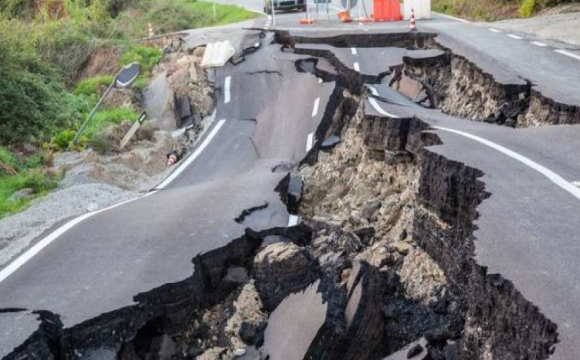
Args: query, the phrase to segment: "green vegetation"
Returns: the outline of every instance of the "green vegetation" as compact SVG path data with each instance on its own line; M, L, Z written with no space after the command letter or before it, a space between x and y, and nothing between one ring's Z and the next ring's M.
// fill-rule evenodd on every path
M102 133L105 128L126 120L135 121L138 116L137 109L103 107L96 113L77 146L71 147L73 137L99 98L102 92L114 79L114 73L85 78L88 74L83 73L93 54L112 54L119 61L112 66L117 68L138 61L142 67L142 73L133 86L138 90L146 87L153 68L162 58L163 52L155 46L140 45L134 40L148 37L148 23L152 24L157 34L229 23L253 18L257 15L232 5L217 5L217 18L213 18L213 4L189 0L0 0L0 217L22 209L34 197L40 196L57 185L57 177L48 173L42 166L51 164L53 152L67 149L80 150L89 145L104 152L113 148ZM33 196L15 200L10 198L15 191L32 188Z
M140 115L134 110L130 108L124 107L119 108L114 108L102 110L95 114L92 120L87 127L84 133L89 140L100 130L105 128L111 125L120 124L124 120L128 120L134 122Z
M131 45L126 48L121 56L119 60L121 65L128 65L132 63L137 62L141 64L141 69L142 73L146 74L150 73L154 66L159 63L164 53L158 48L140 45Z
M477 0L433 0L433 11L479 20L492 21L515 17L529 17L544 9L567 3L579 2L579 0Z
M5 147L0 147L0 218L23 209L34 199L44 195L50 190L54 188L58 185L58 176L45 172L41 167L43 160L39 155L22 158L18 158L12 154ZM14 193L24 189L31 189L31 195L20 198L12 197Z

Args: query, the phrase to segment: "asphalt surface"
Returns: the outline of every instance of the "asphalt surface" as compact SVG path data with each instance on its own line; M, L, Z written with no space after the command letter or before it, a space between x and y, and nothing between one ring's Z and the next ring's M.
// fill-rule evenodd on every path
M272 53L279 53L279 46L266 46L258 52L249 56L247 61L235 67L230 65L216 71L216 82L219 88L216 118L198 145L212 137L206 148L178 177L162 190L151 192L148 196L89 217L67 231L0 283L0 309L23 308L26 312L0 312L0 355L5 355L22 342L39 326L30 310L48 310L60 314L66 327L81 323L98 315L133 303L133 296L170 282L175 282L190 276L193 270L191 261L196 255L226 244L241 235L248 224L238 224L234 220L243 210L267 202L269 207L251 215L251 226L256 230L288 224L289 215L274 189L285 174L271 171L277 164L294 162L305 157L308 135L315 130L325 108L313 112L314 98L308 105L297 107L299 101L307 101L301 95L314 94L325 104L333 88L332 84L320 84L313 75L296 73L293 61L272 60ZM258 72L264 69L287 74L283 76ZM288 90L302 88L303 93L295 94ZM229 89L224 88L227 76L231 85ZM224 101L226 90L230 94L229 102Z
M206 135L209 143L202 153L167 187L148 196L92 216L66 232L0 283L0 308L46 309L60 314L66 327L132 303L136 294L192 275L191 259L197 254L225 244L242 233L244 227L233 220L244 209L268 202L268 207L252 216L252 226L259 228L287 225L288 214L273 189L284 174L270 171L278 163L299 161L316 139L308 140L321 118L334 84L319 83L315 76L293 72L295 56L281 53L267 38L262 48L237 66L228 65L215 73L220 88L216 118ZM480 169L485 173L483 180L492 196L479 207L476 249L479 262L514 282L515 286L549 318L559 324L560 340L552 359L576 359L575 342L580 336L580 283L576 277L580 272L577 224L580 218L579 197L550 178L540 169L547 169L567 182L580 180L578 161L580 130L579 126L560 126L518 130L449 117L436 111L422 109L384 86L375 86L380 96L392 100L367 102L366 111L401 116L416 115L433 126L445 144L431 150ZM501 82L516 83L528 79L542 92L557 101L578 105L577 85L580 79L580 61L569 55L580 54L576 49L562 49L557 42L534 46L535 39L524 34L496 33L483 26L436 16L433 20L418 21L419 29L441 32L440 42L474 62ZM324 33L405 31L407 23L359 24L322 20L306 27L297 25L305 13L285 12L276 14L276 23L265 16L247 25L281 29L318 35ZM344 64L366 74L374 74L394 63L402 49L332 49ZM0 357L19 344L38 326L35 317L28 312L0 312ZM216 37L231 36L238 48L248 41L254 41L256 33L245 33L234 26L224 31L216 30ZM263 10L261 0L234 1L257 11ZM517 153L519 159L503 151L502 147ZM190 45L200 41L193 36L186 40ZM481 139L493 142L495 148Z

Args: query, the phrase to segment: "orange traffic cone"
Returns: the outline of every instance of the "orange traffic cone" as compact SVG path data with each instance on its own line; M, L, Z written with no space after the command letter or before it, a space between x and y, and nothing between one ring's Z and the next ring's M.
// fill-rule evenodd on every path
M414 9L411 10L410 26L410 30L411 32L418 31L416 25L416 23Z
M150 22L148 25L148 29L149 37L153 37L155 35L152 24Z

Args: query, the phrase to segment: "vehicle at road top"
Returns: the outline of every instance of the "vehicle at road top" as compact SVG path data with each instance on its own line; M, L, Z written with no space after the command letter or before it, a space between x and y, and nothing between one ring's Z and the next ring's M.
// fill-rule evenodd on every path
M295 9L303 11L306 11L306 2L305 0L264 0L264 12L268 14L272 14L272 1L274 6L274 10L291 10Z

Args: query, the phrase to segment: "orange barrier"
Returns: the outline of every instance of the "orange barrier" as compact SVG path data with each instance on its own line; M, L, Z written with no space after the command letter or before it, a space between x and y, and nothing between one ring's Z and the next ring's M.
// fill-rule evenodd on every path
M314 23L314 19L303 18L300 20L300 24L305 25L313 24Z
M403 18L400 9L400 0L374 0L373 4L374 10L374 21L401 21Z

